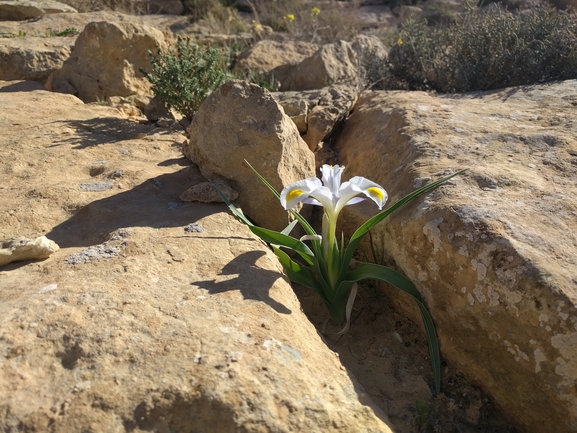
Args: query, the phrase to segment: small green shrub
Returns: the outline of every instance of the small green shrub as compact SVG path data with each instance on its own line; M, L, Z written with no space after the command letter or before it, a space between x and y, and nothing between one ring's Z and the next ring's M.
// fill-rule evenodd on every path
M209 47L204 47L191 43L189 39L178 38L175 49L160 53L156 56L149 51L152 69L152 74L141 69L141 71L152 85L154 94L162 99L168 107L173 108L181 113L190 120L201 104L212 91L220 87L228 79L224 70L226 66L224 58L219 50Z
M381 69L378 84L372 88L384 89L433 90L444 93L488 90L514 86L577 78L577 17L549 7L542 6L521 14L511 14L494 8L481 12L477 9L471 9L451 25L430 27L425 21L417 22L408 21L402 29L397 43L390 49L385 68ZM375 67L370 60L365 63L365 69Z
M66 28L66 29L62 31L58 31L51 29L50 29L48 33L48 37L64 37L71 36L75 35L79 33L79 30L73 27L69 28Z

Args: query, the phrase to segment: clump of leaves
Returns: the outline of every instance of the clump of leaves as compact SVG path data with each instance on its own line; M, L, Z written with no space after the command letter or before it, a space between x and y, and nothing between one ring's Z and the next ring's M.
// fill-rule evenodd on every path
M201 104L211 92L220 87L227 79L227 75L224 71L226 66L225 61L219 50L209 47L199 46L184 38L178 38L175 48L164 52L159 52L158 57L149 51L152 72L148 73L142 69L141 71L152 85L154 94L162 99L168 107L177 110L190 120Z
M62 31L58 31L51 29L49 30L48 35L50 37L64 37L71 36L75 35L79 33L79 30L73 27L69 28L66 28L66 29Z
M382 89L433 90L444 93L486 90L577 78L577 17L547 6L540 6L521 14L511 14L494 7L482 12L473 7L452 25L431 27L425 22L408 21L403 27L398 41L391 49L384 68L380 71L381 77L373 88Z

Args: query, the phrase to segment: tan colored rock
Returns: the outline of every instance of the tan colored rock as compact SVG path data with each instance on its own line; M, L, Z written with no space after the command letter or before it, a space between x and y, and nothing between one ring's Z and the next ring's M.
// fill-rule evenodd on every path
M345 85L333 85L322 89L299 92L276 92L272 94L295 123L304 140L312 151L315 151L320 143L331 135L331 134L347 116L355 103L358 95L357 88Z
M269 92L259 86L243 81L231 81L210 95L204 102L195 116L189 129L190 141L183 148L184 155L198 165L203 174L210 180L221 177L232 181L232 187L239 193L238 202L245 213L259 225L276 230L282 230L288 223L288 213L281 207L280 203L244 162L245 159L279 191L285 186L295 181L315 175L315 167L314 156L300 136L296 127Z
M441 97L419 92L373 92L361 98L346 123L335 147L348 176L361 175L380 183L391 195L391 203L433 179L462 168L470 170L438 190L398 211L389 220L372 229L377 255L384 249L387 262L393 261L417 286L425 298L437 327L442 356L487 392L522 432L549 431L554 424L556 432L577 432L577 342L576 237L577 183L577 127L574 104L577 99L577 80L554 84L508 89L497 92ZM343 210L342 227L348 234L378 211L374 205L363 203ZM418 313L409 299L395 292L392 299L395 306L418 321Z
M15 0L0 0L0 20L6 21L15 20L25 20L37 18L45 14L64 13L76 13L77 10L66 4L54 1L45 0L41 1Z
M181 31L189 24L187 16L155 15L129 15L118 12L110 11L94 11L96 12L76 13L56 13L43 15L33 20L19 21L0 21L0 34L14 35L23 34L27 37L31 36L46 37L51 31L60 32L70 28L74 28L80 32L83 30L86 25L92 22L126 22L143 25L148 25L161 30L169 29L174 32Z
M224 194L227 199L232 202L238 197L238 193L224 182L217 179L213 182L202 182L193 186L181 194L179 197L182 201L189 202L214 203L222 203L224 202L217 189L218 188L222 194Z
M0 244L0 267L12 262L30 260L42 260L47 258L59 249L58 245L44 236L40 236L40 237L33 239L22 237L15 238L5 241Z
M111 107L83 104L74 96L41 91L0 92L0 147L4 151L0 160L0 236L13 237L23 231L43 231L62 247L45 262L5 266L0 277L0 430L68 432L203 431L227 433L237 431L318 432L391 432L386 417L374 407L300 310L300 304L280 270L277 258L221 205L181 204L177 198L183 186L204 180L196 166L184 167L180 152L173 145L185 136L121 119ZM116 167L124 173L111 189L90 193L77 188L82 183L104 179ZM21 125L29 125L42 124L40 135ZM106 166L103 171L91 170L98 165Z
M168 45L164 35L161 31L150 26L119 22L95 22L87 25L77 39L71 54L60 70L55 72L49 77L46 86L49 90L62 93L73 93L85 102L93 102L100 98L105 98L111 96L127 96L135 94L142 94L146 95L151 93L151 84L147 81L139 70L141 68L150 71L150 62L147 50L157 53L159 49L166 50Z
M322 47L314 54L304 60L294 68L286 79L281 82L281 89L288 91L298 91L318 89L334 84L343 83L357 85L359 77L357 62L357 56L350 43L344 41L340 41Z
M238 73L248 71L268 77L273 76L280 83L284 83L294 67L307 58L314 54L318 49L318 45L300 41L284 41L260 40L241 54L237 62L234 67L234 72Z
M62 67L63 63L69 56L71 51L71 47L74 45L75 37L55 37L51 38L29 37L16 37L14 38L5 38L0 46L0 80L10 81L13 80L35 80L44 83L50 74Z

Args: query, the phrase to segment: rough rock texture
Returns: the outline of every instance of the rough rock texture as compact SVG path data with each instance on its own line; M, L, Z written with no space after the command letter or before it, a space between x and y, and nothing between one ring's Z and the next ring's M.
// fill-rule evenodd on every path
M53 73L49 78L46 84L47 89L57 92L74 94L86 102L93 102L100 98L105 98L111 96L126 96L134 94L150 94L151 86L138 69L142 67L150 72L150 63L147 50L157 53L159 49L166 50L168 45L164 35L161 31L150 26L119 22L95 22L87 25L77 39L71 54L60 70Z
M312 151L336 129L349 113L357 99L358 93L357 88L342 84L329 86L319 90L315 90L299 92L274 92L273 96L283 108L285 112L293 120L304 140Z
M249 70L267 77L274 76L277 81L281 84L281 89L284 90L283 86L294 67L307 58L314 54L318 49L318 45L300 41L283 41L261 40L242 53L234 67L234 72L243 72Z
M137 24L144 24L152 26L159 29L164 29L168 28L175 32L181 31L189 25L188 18L184 16L156 15L142 15L136 16L123 14L118 12L106 11L96 11L98 12L76 13L58 13L43 15L33 20L19 21L0 21L0 34L16 35L25 33L26 37L33 36L45 37L51 30L59 32L63 31L68 28L74 28L81 32L88 23L105 21L110 22L129 22Z
M12 262L28 260L40 260L48 258L48 257L59 249L58 245L44 236L41 236L35 239L29 239L25 237L19 237L3 242L0 249L0 267Z
M62 13L73 13L77 12L75 9L63 3L48 0L40 1L12 0L0 0L0 20L24 20L37 18L45 14Z
M551 431L567 433L577 431L577 272L577 226L577 124L575 116L577 80L560 83L465 95L439 97L417 92L374 92L361 98L346 123L336 146L348 176L361 175L382 184L392 197L390 203L431 180L461 168L470 168L467 172L437 191L407 206L373 230L373 238L378 251L384 247L389 261L393 261L418 287L426 299L439 333L442 355L485 389L522 432ZM343 228L349 233L376 212L375 205L363 204L343 210ZM398 296L393 299L395 306L419 319L411 300Z
M301 312L299 302L280 272L276 258L220 205L184 204L176 199L183 187L202 180L199 170L182 159L179 143L185 136L119 119L112 108L83 104L72 96L42 91L0 92L0 146L3 150L0 191L0 236L10 237L31 232L43 232L62 247L43 263L8 264L0 275L0 431L82 432L128 431L229 432L240 431L291 432L391 432L382 413L377 412ZM107 179L118 169L125 173L114 181L114 188L98 192L79 190L78 184ZM88 260L67 264L66 258L100 245Z
M202 103L189 128L190 142L183 147L184 155L198 165L203 174L210 180L221 177L232 181L232 187L239 193L238 202L245 213L259 225L276 230L281 230L288 224L288 214L281 206L278 200L267 188L244 162L245 159L279 191L288 184L315 175L315 165L314 156L300 136L296 127L268 91L259 86L242 81L231 81L213 93Z
M213 182L202 182L195 185L183 192L179 197L182 201L189 202L214 203L223 203L224 201L220 195L218 189L230 202L235 201L239 194L224 182L217 180Z
M319 89L333 84L344 83L356 85L358 79L357 56L350 43L344 41L340 41L335 43L326 45L322 47L314 54L301 62L300 64L293 68L289 76L282 83L281 89L288 91L297 91Z
M61 68L63 63L69 56L76 37L55 37L51 38L29 37L17 37L13 38L3 38L0 47L0 80L10 81L11 80L35 80L44 83L50 74Z

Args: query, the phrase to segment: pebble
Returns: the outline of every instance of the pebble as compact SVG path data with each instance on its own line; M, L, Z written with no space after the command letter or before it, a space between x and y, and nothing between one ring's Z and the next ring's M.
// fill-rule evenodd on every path
M93 192L99 192L104 191L110 189L114 186L113 182L103 181L99 182L87 183L80 184L80 188L86 191Z

